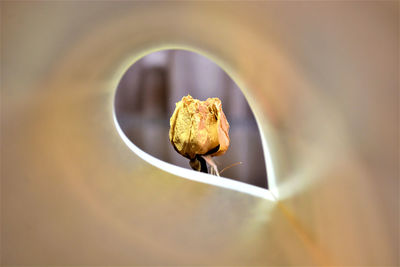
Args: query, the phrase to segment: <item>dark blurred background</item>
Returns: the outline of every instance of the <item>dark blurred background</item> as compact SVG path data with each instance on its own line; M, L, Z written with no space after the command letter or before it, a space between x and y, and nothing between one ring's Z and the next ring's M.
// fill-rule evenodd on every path
M189 160L178 154L173 148L169 140L169 120L174 110L176 102L180 101L182 97L189 94L198 99L203 100L212 97L217 97L221 99L224 112L230 125L229 133L231 141L228 151L220 157L214 157L220 171L224 168L236 162L244 162L223 172L221 176L241 181L268 189L264 156L259 131L253 114L242 92L224 70L207 58L196 53L183 50L162 50L145 56L135 63L126 71L119 84L115 100L116 117L123 131L132 142L144 151L164 161L190 169Z

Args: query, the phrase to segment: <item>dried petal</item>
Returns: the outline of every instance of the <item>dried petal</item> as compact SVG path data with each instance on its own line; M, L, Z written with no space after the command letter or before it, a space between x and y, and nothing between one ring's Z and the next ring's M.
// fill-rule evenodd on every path
M227 150L229 146L229 124L222 110L222 105L220 99L216 98L209 98L205 101L193 99L189 94L176 104L175 110L170 120L170 127L169 138L176 151L182 155L192 160L198 155L203 155L218 156L224 154Z

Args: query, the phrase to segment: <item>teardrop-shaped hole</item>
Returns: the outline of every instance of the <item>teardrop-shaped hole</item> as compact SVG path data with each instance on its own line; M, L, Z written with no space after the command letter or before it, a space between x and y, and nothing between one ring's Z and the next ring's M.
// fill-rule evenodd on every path
M268 188L267 176L263 151L260 134L254 115L241 90L223 69L211 60L193 51L180 50L162 50L145 55L130 66L120 80L115 97L115 112L116 120L124 134L132 143L145 152L163 161L182 167L191 169L188 160L175 151L169 140L169 120L175 108L175 103L188 94L197 99L202 100L212 97L218 97L222 102L223 110L230 125L230 147L224 155L214 158L222 177L233 179L263 188Z

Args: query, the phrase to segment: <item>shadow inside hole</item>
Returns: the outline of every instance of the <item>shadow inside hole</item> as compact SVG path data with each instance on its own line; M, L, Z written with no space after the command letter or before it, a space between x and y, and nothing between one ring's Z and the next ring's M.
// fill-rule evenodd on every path
M221 98L223 110L230 125L230 147L224 155L214 158L220 171L224 168L236 162L244 162L223 172L221 176L244 182L264 188L268 188L266 169L260 135L254 116L242 92L224 70L207 58L199 54L183 50L163 50L146 55L131 66L123 76L118 86L115 99L115 112L117 120L122 130L130 141L147 153L164 161L183 167L191 169L188 160L175 151L169 140L169 120L175 108L175 103L188 94L195 98L202 100L212 97Z

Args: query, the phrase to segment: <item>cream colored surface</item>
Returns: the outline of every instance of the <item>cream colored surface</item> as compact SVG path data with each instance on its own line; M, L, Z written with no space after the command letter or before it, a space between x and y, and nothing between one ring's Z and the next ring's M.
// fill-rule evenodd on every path
M1 264L50 265L186 264L225 265L399 265L398 108L398 2L189 2L33 2L1 2ZM147 163L128 148L117 133L113 120L113 96L119 79L130 64L143 53L165 47L185 48L204 53L223 67L241 87L254 111L262 132L268 166L270 188L277 202L219 187L200 183L167 173Z

